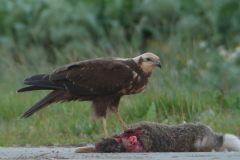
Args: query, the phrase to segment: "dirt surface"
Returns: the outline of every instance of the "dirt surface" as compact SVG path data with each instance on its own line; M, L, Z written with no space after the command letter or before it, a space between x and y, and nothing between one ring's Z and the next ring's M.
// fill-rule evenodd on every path
M74 153L77 147L73 146L68 146L54 145L36 146L32 146L24 145L26 146L10 147L0 147L0 159L16 159L20 160L31 159L38 159L36 160L45 159L86 159L91 160L106 159L110 160L111 159L137 159L142 160L157 159L161 159L165 160L169 159L176 160L205 160L209 159L216 160L240 160L240 152L194 152L186 153L188 152L176 153L120 153ZM81 146L80 144L76 146Z

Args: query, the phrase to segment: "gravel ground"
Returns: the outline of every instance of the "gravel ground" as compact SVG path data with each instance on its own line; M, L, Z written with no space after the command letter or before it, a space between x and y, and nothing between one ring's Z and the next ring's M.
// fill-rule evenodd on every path
M31 159L38 159L36 160L45 159L86 159L91 160L106 159L110 160L111 159L137 159L141 160L158 159L168 160L166 159L179 160L205 160L209 159L216 160L240 160L240 152L194 152L186 153L188 152L176 153L121 153L75 153L76 147L68 147L70 146L65 147L47 146L35 147L29 146L31 147L22 146L24 147L0 147L0 159L16 159L20 160Z

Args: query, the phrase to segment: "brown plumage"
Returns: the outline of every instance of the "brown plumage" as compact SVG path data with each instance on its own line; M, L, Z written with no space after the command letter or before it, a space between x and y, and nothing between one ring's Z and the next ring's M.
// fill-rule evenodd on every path
M193 124L189 123L171 126L157 123L149 122L141 122L128 126L131 128L133 128L131 132L123 133L119 135L115 135L110 138L104 139L94 145L90 145L86 147L80 147L75 151L79 153L88 152L150 152L209 152L213 150L218 151L236 151L240 152L240 142L239 138L233 135L229 134L222 134L216 133L209 127L205 125L201 124ZM130 137L135 137L135 135L140 143L132 144L131 145L129 141Z
M21 92L37 90L53 90L52 92L35 104L19 117L20 119L29 117L30 115L54 102L83 101L92 101L92 108L93 110L92 114L96 117L102 117L105 134L107 138L108 136L106 124L106 118L108 111L114 111L116 114L124 130L128 130L118 113L118 108L119 102L122 96L142 92L146 87L149 78L152 72L155 67L161 67L160 58L151 53L146 53L137 57L124 59L118 58L100 58L77 62L60 67L55 70L50 74L44 74L34 75L25 79L23 84L30 85L30 86L18 90L17 92Z

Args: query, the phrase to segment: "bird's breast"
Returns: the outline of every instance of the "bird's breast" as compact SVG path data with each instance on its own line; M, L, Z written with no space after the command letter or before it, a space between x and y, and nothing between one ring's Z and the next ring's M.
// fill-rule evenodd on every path
M148 77L146 76L139 76L138 74L138 76L134 78L133 82L126 87L121 90L120 92L123 94L136 94L141 92L144 91L147 85L148 81Z
M136 94L144 91L147 85L142 85L144 86L139 86L138 88L134 88L130 90L130 94Z

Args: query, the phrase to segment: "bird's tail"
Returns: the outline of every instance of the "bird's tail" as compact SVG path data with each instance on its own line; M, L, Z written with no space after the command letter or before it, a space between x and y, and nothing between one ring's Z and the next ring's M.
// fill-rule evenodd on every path
M27 118L28 117L39 110L45 107L54 102L60 101L62 96L63 95L65 91L63 90L55 90L53 91L46 96L35 104L19 117L19 119Z
M235 151L240 152L240 140L237 136L230 134L226 134L224 135L223 136L223 141L222 145L219 150L220 151Z
M37 90L51 90L60 89L65 90L65 89L64 85L60 82L57 82L49 81L49 76L51 75L47 74L41 74L37 75L34 75L25 79L24 80L23 84L27 85L31 85L30 86L22 88L17 91L17 93L22 92Z

